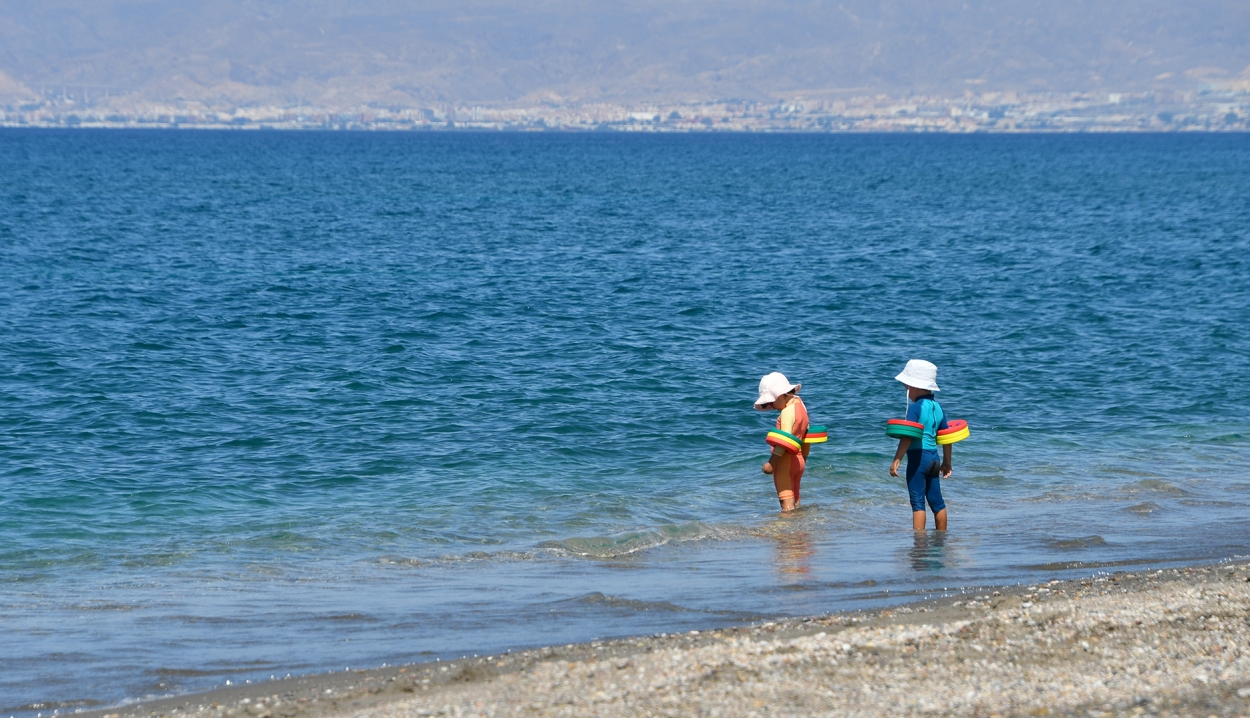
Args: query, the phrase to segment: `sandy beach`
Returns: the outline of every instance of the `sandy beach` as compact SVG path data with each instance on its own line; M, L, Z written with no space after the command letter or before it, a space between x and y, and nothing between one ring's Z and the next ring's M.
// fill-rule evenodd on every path
M210 718L295 718L411 716L656 716L1101 715L1250 715L1250 564L1237 563L1143 572L1119 572L1075 580L990 589L873 612L854 612L705 631L553 647L503 655L279 680L88 713L94 717L191 716Z

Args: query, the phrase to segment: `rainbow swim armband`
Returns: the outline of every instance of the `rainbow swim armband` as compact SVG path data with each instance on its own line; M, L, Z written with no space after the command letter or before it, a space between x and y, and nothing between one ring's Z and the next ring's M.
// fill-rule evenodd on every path
M810 445L827 442L827 428L824 426L814 425L809 427L808 431L803 440L803 444Z
M770 430L766 438L766 443L790 452L797 452L801 451L802 443L797 437L787 432L777 429Z
M922 437L924 432L924 426L922 423L914 422L903 419L891 419L887 421L886 434L892 438L906 438L917 439Z
M937 432L936 439L936 443L940 445L946 445L953 444L968 438L971 435L966 420L956 419L948 422L948 428Z

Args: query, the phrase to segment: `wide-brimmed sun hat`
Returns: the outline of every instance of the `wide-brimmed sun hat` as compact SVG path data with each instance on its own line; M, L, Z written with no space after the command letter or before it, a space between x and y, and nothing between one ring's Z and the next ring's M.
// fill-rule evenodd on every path
M899 381L910 387L932 391L940 391L936 381L938 369L933 363L924 360L914 359L908 361L902 373L894 377Z
M801 384L791 384L785 376L778 372L772 372L761 379L759 386L759 396L754 405L757 410L768 410L779 397L793 391L797 392L801 388Z

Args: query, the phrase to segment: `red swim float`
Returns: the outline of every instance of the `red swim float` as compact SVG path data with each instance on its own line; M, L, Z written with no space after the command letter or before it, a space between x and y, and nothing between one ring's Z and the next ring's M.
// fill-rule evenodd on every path
M766 443L781 448L786 451L795 452L801 451L802 446L802 442L794 435L779 429L774 429L769 431L766 439Z
M809 427L808 431L803 440L804 445L809 445L827 442L828 436L826 426L814 425Z

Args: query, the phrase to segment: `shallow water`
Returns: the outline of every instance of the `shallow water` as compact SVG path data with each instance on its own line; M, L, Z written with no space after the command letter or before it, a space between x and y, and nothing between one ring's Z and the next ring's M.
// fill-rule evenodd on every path
M1241 392L1250 370L1250 136L1063 137L430 135L0 131L0 626L0 710L18 716L280 676L876 605L937 591L1250 554L1250 426ZM956 476L944 483L952 531L912 536L904 488L885 473L893 447L882 424L905 409L902 387L892 378L912 356L937 362L946 413L969 420L973 437L955 447ZM799 382L814 422L830 425L830 442L814 449L797 516L779 518L769 480L759 472L772 415L750 410L759 376L777 369Z

